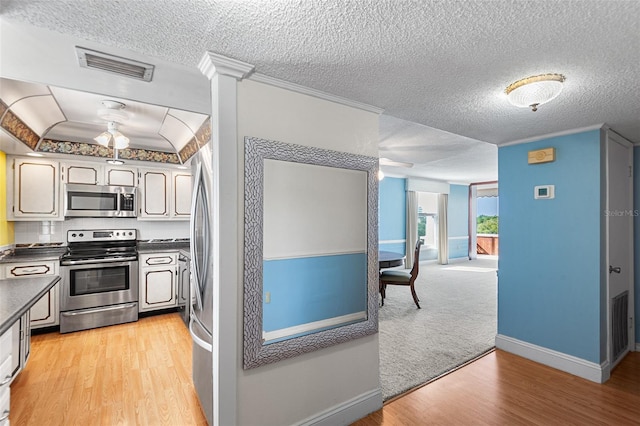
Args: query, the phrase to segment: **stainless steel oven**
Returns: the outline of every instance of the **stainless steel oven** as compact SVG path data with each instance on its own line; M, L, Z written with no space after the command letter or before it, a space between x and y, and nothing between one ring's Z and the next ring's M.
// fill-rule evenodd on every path
M136 230L74 230L67 233L68 245L67 252L61 258L62 293L60 300L60 331L63 333L134 321L138 320L138 259L136 247L137 234Z

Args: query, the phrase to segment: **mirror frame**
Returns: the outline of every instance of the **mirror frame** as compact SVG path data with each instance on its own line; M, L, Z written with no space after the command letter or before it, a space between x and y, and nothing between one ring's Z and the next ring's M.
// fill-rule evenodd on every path
M250 369L376 333L378 332L378 189L378 158L371 157L250 137L245 137L244 218L244 335L244 369ZM264 159L277 160L298 163L363 171L367 174L367 318L362 321L283 340L268 344L263 344L263 212Z

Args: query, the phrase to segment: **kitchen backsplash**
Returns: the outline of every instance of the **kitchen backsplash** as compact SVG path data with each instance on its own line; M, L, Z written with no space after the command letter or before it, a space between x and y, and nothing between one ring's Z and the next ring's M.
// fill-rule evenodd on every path
M133 218L71 218L64 221L14 221L15 244L66 242L66 231L74 229L138 229L138 240L177 238L189 238L189 221L139 221Z

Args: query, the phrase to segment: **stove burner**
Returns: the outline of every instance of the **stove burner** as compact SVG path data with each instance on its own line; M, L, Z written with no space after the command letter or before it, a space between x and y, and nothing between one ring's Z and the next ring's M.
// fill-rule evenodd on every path
M137 230L133 229L127 230L69 230L67 233L68 243L66 252L60 257L61 265L66 265L91 262L100 263L107 261L128 261L137 260L137 250L136 246Z

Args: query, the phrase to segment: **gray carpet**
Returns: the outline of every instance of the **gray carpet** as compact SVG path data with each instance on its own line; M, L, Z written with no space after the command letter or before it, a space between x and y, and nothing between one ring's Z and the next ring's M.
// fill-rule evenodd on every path
M497 280L496 275L497 261L493 258L482 258L477 260L457 262L446 265L438 265L432 262L421 262L419 275L416 281L416 289L422 309L416 309L408 287L387 286L385 304L379 311L380 370L382 393L385 400L427 382L491 349L494 345L497 327Z

